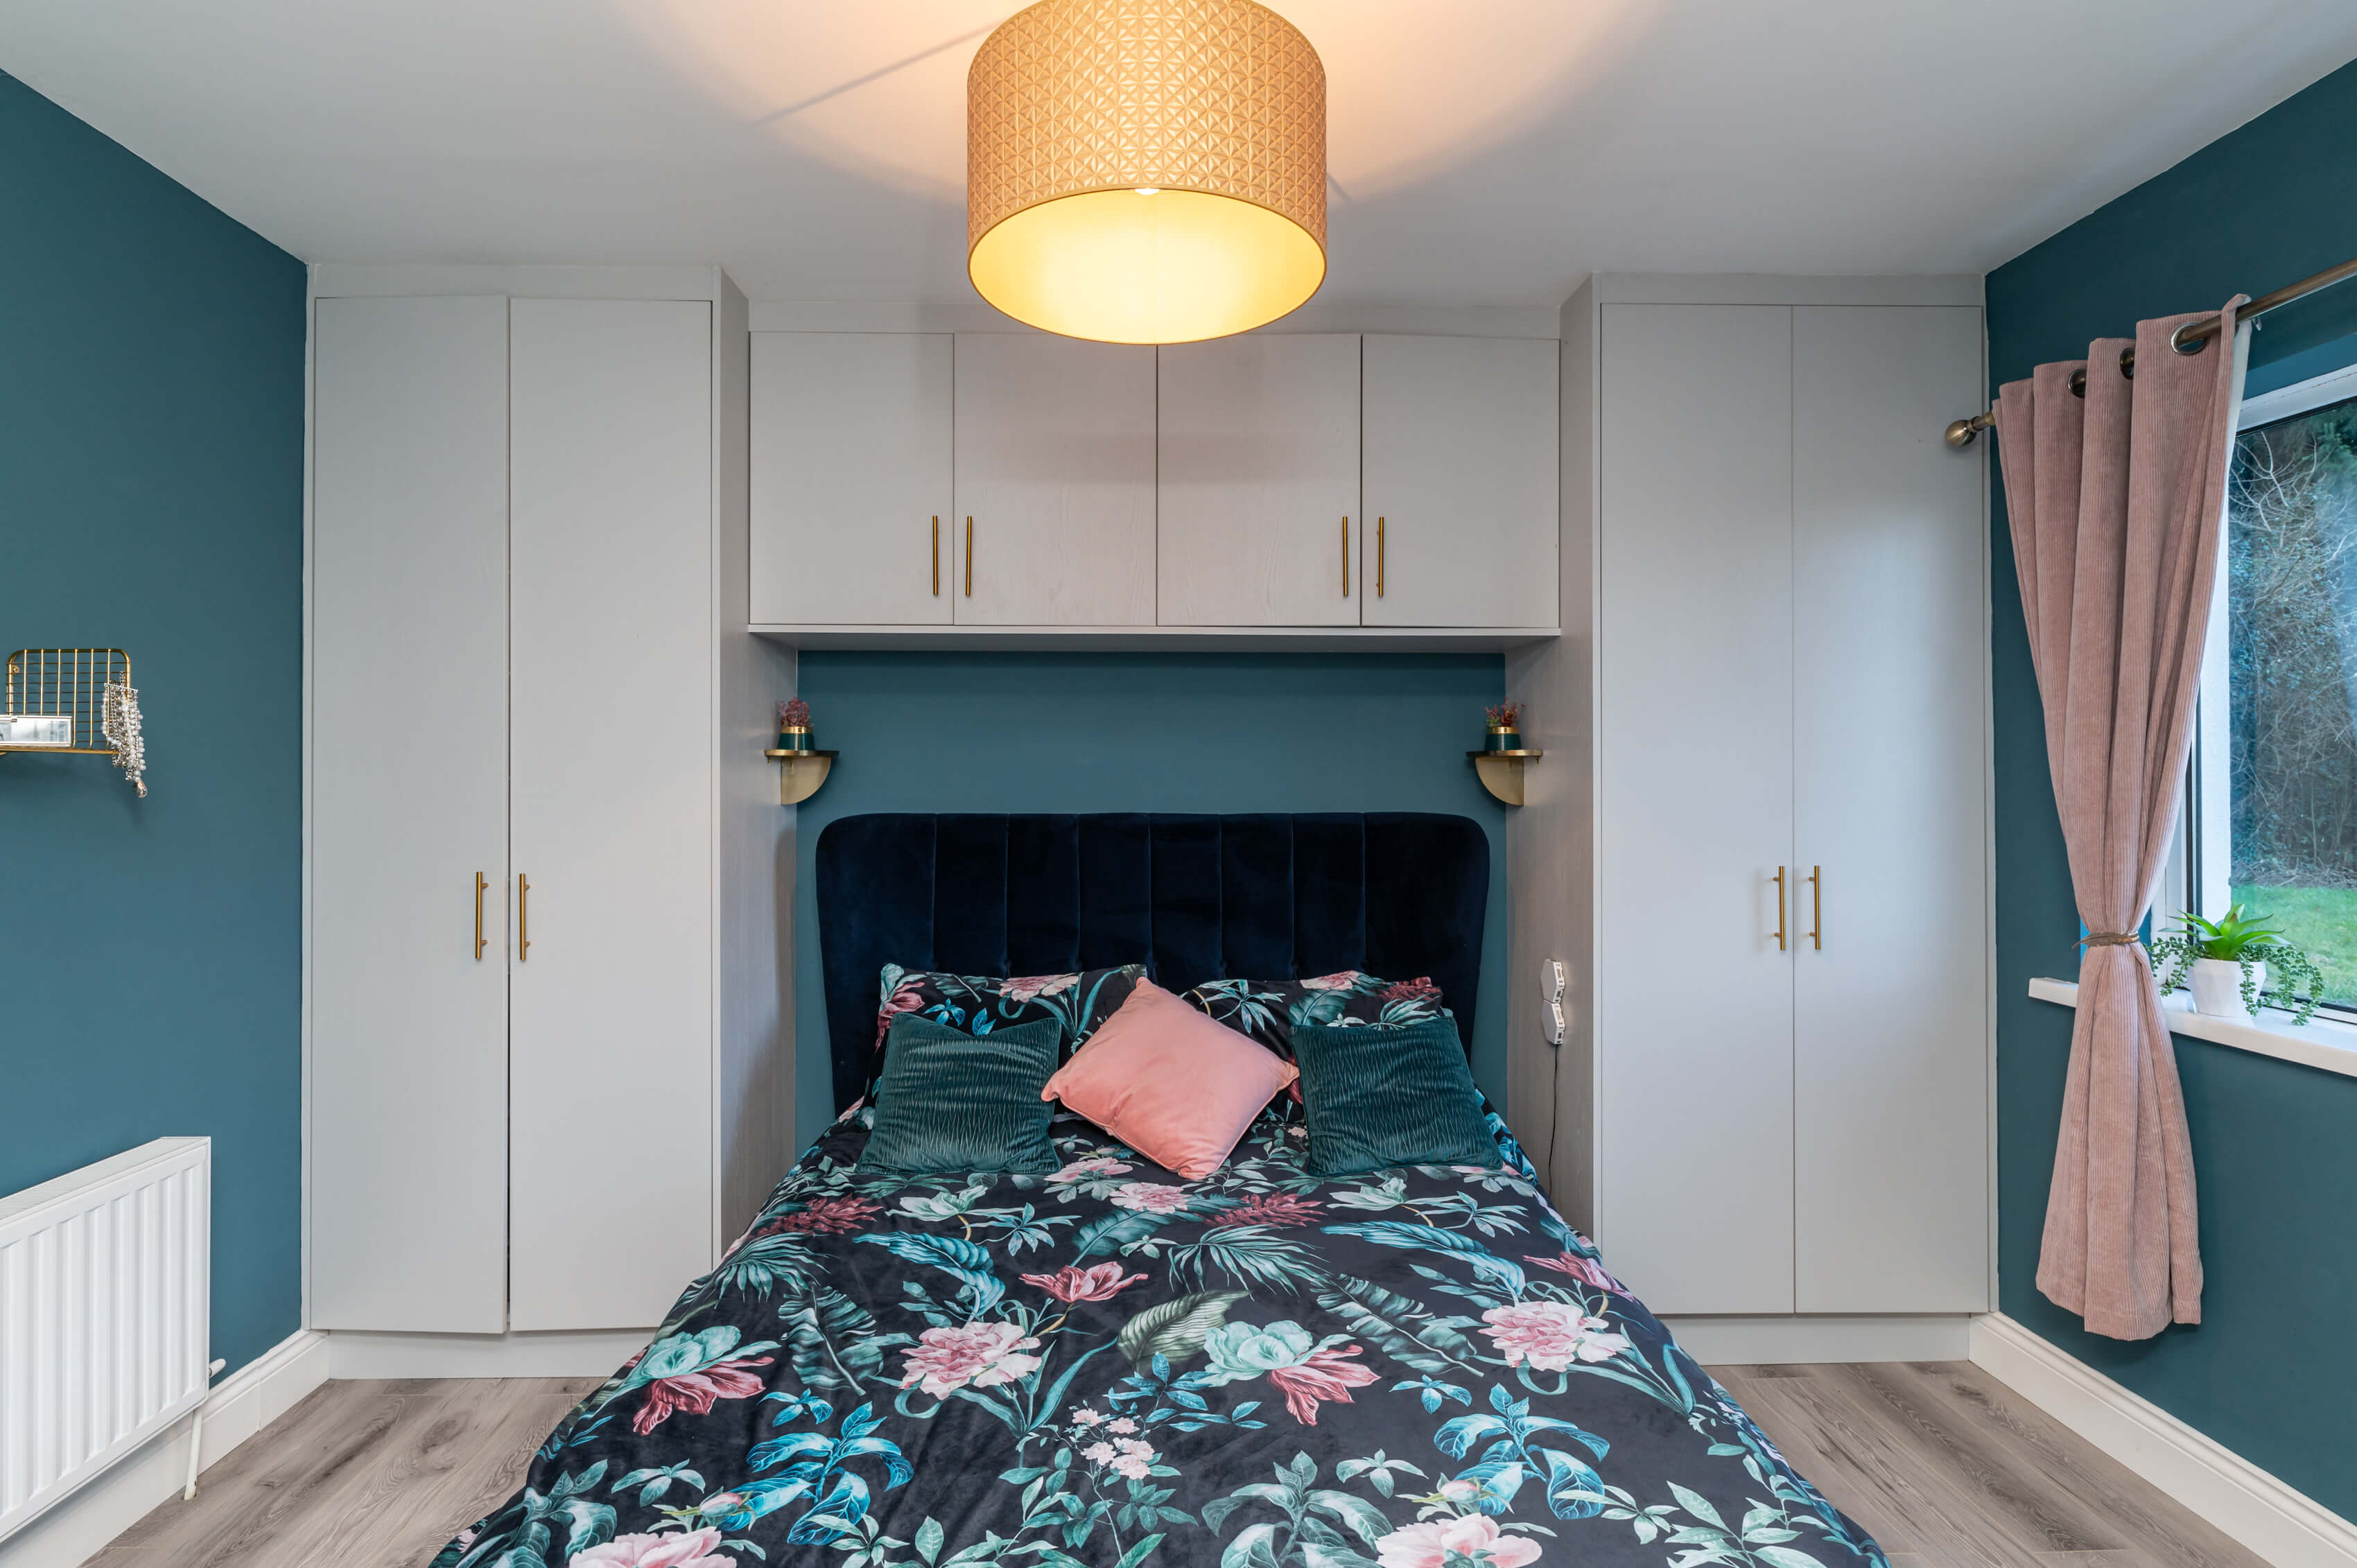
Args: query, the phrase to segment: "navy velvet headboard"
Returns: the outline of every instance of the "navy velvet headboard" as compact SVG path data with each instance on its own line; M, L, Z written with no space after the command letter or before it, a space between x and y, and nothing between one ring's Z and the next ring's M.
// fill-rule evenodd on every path
M887 962L967 974L1012 975L1059 973L1144 961L1157 983L1176 992L1214 978L1286 979L1357 969L1391 978L1432 977L1470 1049L1489 879L1488 839L1474 821L1451 814L1398 813L1279 815L946 815L885 813L842 817L823 830L816 849L816 891L836 1110L858 1097L875 1037L880 970Z

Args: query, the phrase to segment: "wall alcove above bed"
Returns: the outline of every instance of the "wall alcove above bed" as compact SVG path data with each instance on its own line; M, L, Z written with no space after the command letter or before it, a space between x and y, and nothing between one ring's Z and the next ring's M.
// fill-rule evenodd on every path
M1430 977L1440 988L1469 1048L1473 1035L1489 875L1489 843L1478 822L1452 814L1401 812L1290 814L866 814L837 819L822 832L816 849L816 891L836 1110L858 1097L875 1037L880 970L887 962L970 974L1049 974L1144 961L1158 983L1178 991L1214 978L1284 979L1357 969L1392 978Z

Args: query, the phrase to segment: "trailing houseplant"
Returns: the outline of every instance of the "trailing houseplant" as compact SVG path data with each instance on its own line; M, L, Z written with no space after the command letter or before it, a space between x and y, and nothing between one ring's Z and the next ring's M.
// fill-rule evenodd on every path
M2167 965L2161 990L2172 991L2192 980L2197 1010L2212 1015L2233 1015L2220 993L2230 983L2238 990L2244 1016L2254 1016L2263 1003L2293 1013L2296 1026L2309 1022L2324 983L2321 972L2303 950L2287 940L2280 930L2265 924L2269 917L2250 913L2244 905L2235 904L2221 918L2211 920L2188 912L2179 917L2179 929L2152 941L2150 953L2157 966ZM2271 968L2279 989L2266 989Z

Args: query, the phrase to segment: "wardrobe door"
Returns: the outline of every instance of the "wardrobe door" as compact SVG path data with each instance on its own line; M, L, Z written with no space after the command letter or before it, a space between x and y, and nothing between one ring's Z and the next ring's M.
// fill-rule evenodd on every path
M680 1286L712 1263L713 846L714 606L711 312L706 303L519 299L512 304L512 855L519 915L512 986L511 1326L520 1330L633 1327L656 1325Z
M1361 618L1368 625L1452 627L1554 627L1557 625L1559 345L1554 340L1370 336L1363 339L1363 507L1375 521L1366 560L1373 574Z
M1366 534L1360 510L1360 338L1354 335L1271 334L1163 347L1158 352L1157 494L1157 617L1164 626L1258 626L1356 625L1367 585L1359 564Z
M506 859L507 649L506 303L502 298L324 298L316 303L309 823L311 1015L308 1156L308 1324L323 1329L496 1333L505 1326L508 1000L502 891Z
M952 338L946 334L767 333L751 334L751 618L756 624L947 624L952 615L949 530L952 505Z
M1780 909L1774 875L1792 862L1791 311L1782 307L1608 305L1602 308L1600 693L1597 732L1596 1233L1615 1270L1660 1313L1772 1314L1792 1311L1792 974L1790 908Z
M1983 390L1981 312L1970 307L1803 307L1794 311L1796 854L1824 879L1801 890L1800 929L1824 924L1795 953L1798 1309L1806 1312L1966 1312L1987 1308L1988 1251L1986 910L1985 458L1944 446L1945 409L1975 406Z
M1043 335L958 335L955 346L955 621L981 625L1152 625L1155 618L1155 349L1092 343Z

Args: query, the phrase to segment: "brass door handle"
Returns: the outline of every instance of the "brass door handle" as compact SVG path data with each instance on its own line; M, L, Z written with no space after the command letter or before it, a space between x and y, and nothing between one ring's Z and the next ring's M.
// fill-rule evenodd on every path
M528 876L520 875L518 879L519 886L518 919L519 940L519 961L526 961L531 944L528 935L528 907L529 886Z
M1813 914L1813 928L1807 934L1814 950L1822 950L1822 865L1813 865L1808 880L1812 886Z
M1787 950L1787 937L1785 906L1786 900L1786 868L1781 865L1772 879L1776 886L1777 910L1777 923L1776 938L1780 952Z
M940 596L939 544L939 517L937 513L931 517L931 593L933 596Z
M1341 596L1347 599L1351 595L1350 550L1350 519L1345 515L1341 521Z
M963 596L972 597L973 588L974 520L970 515L965 518L963 575Z
M475 958L478 962L481 961L487 943L484 932L484 902L488 883L484 875L478 871L475 876L474 899L474 925Z
M1378 553L1377 595L1380 599L1385 595L1385 518L1378 516Z

